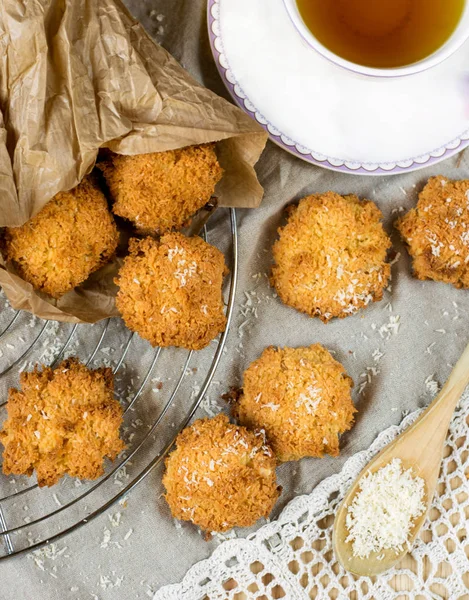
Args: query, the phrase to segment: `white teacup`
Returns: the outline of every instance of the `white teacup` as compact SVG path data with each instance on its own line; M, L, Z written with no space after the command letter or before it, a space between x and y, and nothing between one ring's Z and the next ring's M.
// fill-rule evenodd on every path
M469 0L466 0L463 14L457 27L449 39L436 51L427 57L413 64L392 68L379 68L369 67L355 63L342 58L321 44L306 25L300 13L296 0L283 0L288 13L293 24L300 35L309 46L331 62L345 69L361 75L383 78L406 76L424 71L441 63L457 51L469 39Z

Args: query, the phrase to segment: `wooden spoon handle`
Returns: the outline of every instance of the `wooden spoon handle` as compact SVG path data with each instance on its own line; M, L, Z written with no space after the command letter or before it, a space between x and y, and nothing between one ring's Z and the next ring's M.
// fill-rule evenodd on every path
M454 394L453 401L453 411L464 390L469 383L469 343L454 368L440 394L441 397L445 391L449 395ZM451 400L447 397L444 402L451 402Z
M434 409L439 412L440 418L447 417L449 423L458 402L462 394L469 383L469 344L468 344L436 399L433 402L430 409Z
M441 391L425 412L414 424L410 429L419 429L422 443L430 442L435 448L438 443L443 444L446 438L449 425L457 404L464 390L469 383L469 344L458 361Z

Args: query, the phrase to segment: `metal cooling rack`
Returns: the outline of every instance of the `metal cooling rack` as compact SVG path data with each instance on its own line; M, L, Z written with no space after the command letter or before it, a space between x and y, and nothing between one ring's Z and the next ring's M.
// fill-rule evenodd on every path
M36 363L54 365L67 356L76 356L91 367L112 366L115 376L116 394L124 407L123 436L128 448L113 463L107 462L105 474L98 481L82 482L66 477L53 487L39 489L34 477L10 477L0 474L0 551L0 560L34 549L57 540L93 519L125 496L155 468L161 466L177 435L189 422L202 402L211 382L223 352L233 312L238 266L236 217L233 210L219 209L213 234L226 243L225 254L230 273L224 289L227 320L227 330L203 351L193 352L173 348L155 349L125 328L120 319L109 319L95 325L74 325L40 320L27 313L13 311L2 297L0 302L0 422L6 418L5 409L8 387L17 386L19 371L31 369ZM210 241L212 230L205 227L203 236Z

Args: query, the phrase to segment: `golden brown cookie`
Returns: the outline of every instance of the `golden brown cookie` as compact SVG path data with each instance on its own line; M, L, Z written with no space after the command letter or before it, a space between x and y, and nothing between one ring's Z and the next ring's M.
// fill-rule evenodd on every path
M406 243L413 262L414 275L421 280L429 279L449 283L458 288L469 288L469 180L450 181L441 176L431 178L420 194L417 206L396 222L396 226Z
M90 274L97 270L111 259L118 245L119 235L105 197L91 178L85 178L78 186L67 192L61 192L48 202L40 212L21 227L13 228L6 228L3 242L5 259L12 262L20 276L35 288L55 298L60 297L86 280Z
M263 435L232 424L224 414L214 418L199 420L179 434L176 441L176 448L167 459L163 483L166 489L165 497L174 517L186 521L190 521L205 531L223 532L235 527L249 527L262 517L268 517L279 495L275 471L276 461L272 451L265 443Z
M116 305L127 327L155 346L175 346L198 350L208 345L226 326L222 293L222 285L226 269L223 253L198 237L189 238L179 233L168 233L158 241L151 238L140 240L132 239L130 245L130 255L126 258L115 283L120 287L116 300Z
M75 359L67 359L55 368L43 367L42 371L24 372L20 375L21 389L10 388L7 406L8 417L0 434L0 441L4 445L3 460L3 474L31 475L35 470L39 486L53 486L65 474L82 479L95 479L102 475L104 458L115 459L125 445L119 437L119 429L122 422L122 408L114 396L112 371L108 368L90 370Z
M214 193L216 185L222 176L223 171L218 162L213 143L163 152L129 156L113 154L108 161L98 164L103 173L114 201L113 210L115 214L131 221L141 233L164 233L174 229L181 229L196 212L206 204Z
M292 208L286 225L279 229L279 238L273 246L274 265L271 281L282 301L286 304L313 317L318 317L326 323L334 317L343 318L356 312L373 301L381 300L390 275L390 267L385 258L391 243L380 222L382 214L373 202L359 199L352 195L343 197L331 191L303 198L297 207Z
M352 428L355 410L351 397L352 380L346 373L343 366L333 358L329 352L317 343L307 348L266 348L260 358L253 362L245 372L242 393L233 405L233 415L246 427L264 429L268 440L280 462L298 460L304 457L322 457L325 452L336 457L339 453L339 435Z

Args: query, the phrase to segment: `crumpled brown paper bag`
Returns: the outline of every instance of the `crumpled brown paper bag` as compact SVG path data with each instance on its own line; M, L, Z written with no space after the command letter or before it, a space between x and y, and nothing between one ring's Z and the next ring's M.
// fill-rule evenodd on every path
M34 0L26 3L15 0L3 0L0 4L0 226L19 226L36 214L57 192L73 188L94 166L99 148L108 148L123 155L160 151L209 142L217 142L217 152L225 174L216 191L221 206L255 207L261 202L263 191L253 169L265 145L267 136L261 128L239 109L200 85L161 47L155 44L121 4L112 0ZM115 262L92 275L86 283L57 301L37 292L16 275L13 268L0 260L0 284L13 307L31 312L43 318L74 322L94 322L117 314L114 304L115 288L112 279L118 267Z

